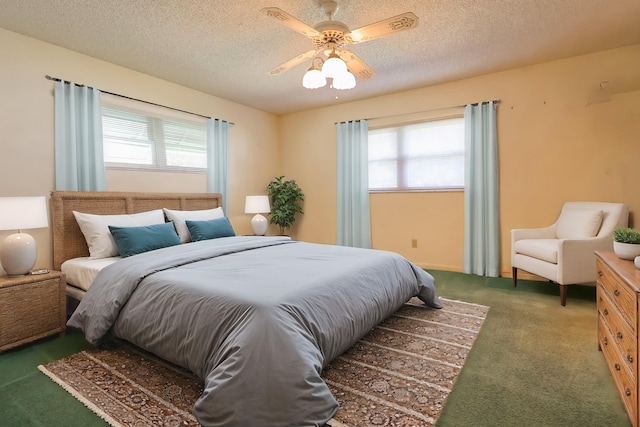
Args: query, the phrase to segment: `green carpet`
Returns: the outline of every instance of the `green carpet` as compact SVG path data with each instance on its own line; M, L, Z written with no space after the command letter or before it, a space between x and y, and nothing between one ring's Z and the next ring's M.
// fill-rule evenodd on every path
M0 354L0 426L6 427L31 426L55 427L84 426L106 426L108 425L82 404L43 374L36 369L38 365L55 360L91 347L78 330L68 329L66 336L61 338L56 335L22 347Z
M440 417L437 425L451 427L478 426L599 426L630 426L602 353L597 350L595 287L570 286L566 307L560 306L558 286L543 282L520 281L515 291L509 279L496 279L442 271L430 271L436 279L438 293L444 297L491 306L488 316ZM4 427L25 426L106 426L104 422L40 372L36 367L90 347L78 331L69 329L63 338L56 336L0 354L0 425Z
M511 279L481 277L448 272L433 271L439 294L445 297L483 304L491 307L479 336L451 393L437 425L461 427L466 426L565 426L622 427L631 425L617 392L604 358L597 345L597 311L595 301L595 286L569 286L566 308L560 305L558 286L549 282L519 281L516 289L512 288Z

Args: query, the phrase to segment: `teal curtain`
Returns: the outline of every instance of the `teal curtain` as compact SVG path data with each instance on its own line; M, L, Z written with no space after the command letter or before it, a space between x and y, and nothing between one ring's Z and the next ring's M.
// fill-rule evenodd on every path
M228 131L229 123L222 120L209 118L207 121L207 192L214 193L221 193L222 197L223 209L226 215L229 210L228 203Z
M94 88L67 83L63 81L55 81L54 85L55 107L55 190L94 191L106 191L106 183L104 162L100 91Z
M465 163L464 252L464 272L483 276L496 277L500 275L499 209L498 196L498 162L496 120L496 106L493 101L475 105L467 105L464 112L465 126Z
M336 241L338 245L366 248L371 248L371 234L368 177L368 123L364 120L337 123L337 236Z

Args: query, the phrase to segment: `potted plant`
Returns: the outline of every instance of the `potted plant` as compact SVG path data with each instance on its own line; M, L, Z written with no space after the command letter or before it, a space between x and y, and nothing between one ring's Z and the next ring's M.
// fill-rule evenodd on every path
M614 251L621 259L634 260L635 257L640 256L640 232L637 231L631 228L618 228L613 231Z
M303 210L300 204L304 199L304 195L295 180L285 180L283 176L275 177L267 186L268 194L271 198L270 224L277 224L280 228L280 233L283 234L294 224L296 213L303 214Z

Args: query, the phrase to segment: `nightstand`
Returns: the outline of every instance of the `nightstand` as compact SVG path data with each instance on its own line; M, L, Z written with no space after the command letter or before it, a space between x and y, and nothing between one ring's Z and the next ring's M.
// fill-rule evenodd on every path
M66 277L62 272L52 271L46 274L12 277L0 276L0 352L19 346L56 333L64 336L66 325Z

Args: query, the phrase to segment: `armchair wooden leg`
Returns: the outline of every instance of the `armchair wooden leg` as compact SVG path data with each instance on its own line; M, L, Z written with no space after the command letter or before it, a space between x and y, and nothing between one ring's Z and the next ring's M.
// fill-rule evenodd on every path
M512 279L513 287L515 288L517 285L517 268L513 267L512 268Z
M562 306L566 306L566 301L567 291L568 285L564 285L560 284L560 294L561 304Z

